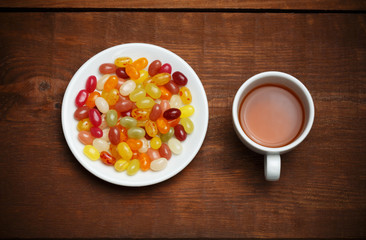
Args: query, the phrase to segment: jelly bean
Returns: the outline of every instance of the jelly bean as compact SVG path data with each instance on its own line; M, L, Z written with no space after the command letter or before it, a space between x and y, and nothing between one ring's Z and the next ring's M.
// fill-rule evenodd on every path
M87 118L89 115L89 108L87 106L83 106L78 108L77 108L74 113L74 117L75 119L80 121L81 120Z
M179 95L182 100L183 103L186 104L190 104L192 101L192 96L190 90L186 87L182 87L181 89L180 87Z
M147 154L152 162L154 160L156 159L159 159L161 157L159 151L155 149L150 148L147 150Z
M175 118L177 119L169 120L168 121L168 122L171 127L175 127L178 123L179 125L179 123L181 119L179 118Z
M119 125L118 127L120 130L120 142L126 141L128 138L127 132L127 128L124 127Z
M154 106L155 102L151 97L143 97L143 98L136 102L136 106L139 108L152 108Z
M156 121L157 126L160 133L164 134L168 133L170 128L169 124L165 118L161 117L159 117Z
M160 171L166 168L167 164L167 162L168 162L166 158L158 158L160 159L153 160L150 165L151 170L156 171Z
M161 147L162 143L162 142L159 136L157 136L153 137L150 141L150 144L151 148L155 149L159 149Z
M137 88L136 86L135 90L130 93L129 97L131 101L136 102L140 100L146 96L146 92L145 89Z
M117 89L119 90L123 83L127 81L126 80L122 78L118 78L118 82L116 88Z
M102 120L101 116L98 110L94 108L89 110L89 119L93 126L97 127L101 124Z
M90 132L86 131L80 131L78 134L78 138L81 143L85 145L92 145L94 138L91 134Z
M111 129L107 128L102 130L103 132L103 136L100 138L108 142L109 140L110 142L109 137L109 130Z
M194 114L195 110L193 106L191 105L186 105L180 108L181 114L181 118L185 118L189 117Z
M138 150L142 147L142 143L143 144L141 140L137 139L130 138L125 142L130 146L131 150L136 151Z
M174 133L176 138L180 141L184 141L186 138L187 137L187 133L185 132L184 127L180 124L179 124L175 126L174 129Z
M161 108L161 113L162 111L161 117L165 111L170 108L170 101L166 100L162 100L160 104Z
M137 121L137 120L132 117L123 117L119 122L121 125L122 126L126 128L136 127Z
M159 88L161 91L161 97L159 97L163 100L170 100L171 96L172 96L172 94L168 89L163 86L159 86Z
M146 153L148 148L149 148L149 143L146 138L143 137L143 138L138 139L141 141L142 145L139 149L138 151L141 153Z
M119 154L122 158L122 159L126 160L130 160L131 159L133 154L132 151L129 146L126 142L122 142L117 145L117 150Z
M145 127L146 132L150 137L154 137L158 134L158 130L157 125L154 121L148 120L147 120L144 127Z
M179 87L175 82L171 80L172 81L170 81L166 84L163 86L172 94L178 94L179 92Z
M178 155L182 153L183 147L180 141L175 138L171 138L168 142L168 145L170 149L174 154Z
M113 110L109 110L106 115L106 120L109 127L112 127L116 125L118 120L118 115L116 110L112 109Z
M106 100L109 105L110 106L114 106L118 101L120 97L119 95L119 91L116 89L111 89L113 90L106 92L108 91L103 90L102 95L101 93L101 97L102 97Z
M133 103L129 100L124 99L120 98L115 105L115 109L119 112L125 112L131 110L133 106Z
M97 84L97 90L102 91L104 88L104 86L106 82L109 78L112 75L108 74L103 75L98 81Z
M100 152L104 151L108 151L109 147L109 145L105 140L98 138L97 138L93 140L93 144L92 145Z
M172 155L171 151L169 147L166 143L162 143L161 147L159 149L160 156L166 158L168 160L170 159Z
M98 97L97 99L96 97L95 104L96 106L101 113L107 113L109 110L109 106L107 101L103 98L102 97Z
M128 76L133 80L135 80L139 78L140 76L139 70L138 70L131 64L127 64L125 70Z
M175 72L174 72L172 76L173 78L173 80L177 85L184 86L187 84L188 80L184 74L178 71L177 71Z
M156 104L152 107L149 117L151 121L156 121L158 117L159 118L161 116L162 112L160 104Z
M144 83L147 78L148 80L149 75L147 71L145 70L140 70L139 73L140 73L140 77L139 78L135 80L136 84L142 84Z
M79 107L83 106L86 102L87 99L89 95L88 91L87 91L83 89L84 90L80 90L75 99L75 103L77 107Z
M136 126L139 127L145 127L145 125L147 121L148 120L139 120L141 121L137 121Z
M120 129L117 127L111 127L108 134L109 140L112 144L117 145L120 143Z
M162 64L161 65L161 61L157 60L156 60L152 62L149 67L148 70L149 75L153 77L154 76L157 74L160 69Z
M169 133L163 134L161 136L160 135L162 142L168 142L170 138L171 139L174 135L174 129L175 128L171 127L170 128L168 132Z
M105 64L101 64L99 68L99 72L102 74L111 74L115 73L116 67L114 64L110 63L103 63Z
M179 118L181 114L181 111L179 109L175 108L171 108L167 110L163 113L163 117L168 120L173 120Z
M145 89L147 94L154 99L156 99L160 98L161 94L161 92L160 88L156 86L156 85L152 83L148 83L147 85L146 83Z
M132 176L136 174L140 168L140 163L138 159L135 159L131 160L126 170L127 174L130 176Z
M100 125L98 127L103 130L108 127L108 125L106 119L106 114L102 114L101 117L102 121Z
M94 108L95 106L95 102L96 98L100 97L101 96L99 92L92 92L88 97L86 102L86 106L90 108Z
M90 118L87 118L80 120L77 125L78 132L79 131L89 131L92 126L92 124L89 119Z
M129 164L129 161L127 160L120 159L119 161L118 159L114 165L115 170L119 172L122 172L126 170Z
M184 129L187 134L191 134L194 130L194 125L192 121L188 118L182 118L181 120L181 124L184 128Z
M86 82L86 86L85 89L90 93L91 93L96 89L97 81L96 77L92 75L90 76L89 76Z
M141 138L145 136L145 130L143 128L139 127L132 127L128 129L127 133L129 138L141 139Z
M136 108L132 110L131 115L134 118L139 121L147 120L149 119L150 109L144 109Z
M140 153L138 157L138 158L140 162L140 168L142 171L146 171L150 169L150 165L151 161L149 157L146 153Z
M170 81L171 79L171 75L168 73L167 73L163 72L165 73L160 73L152 77L152 81L150 81L158 86L164 85Z
M105 164L111 166L115 166L113 165L117 162L116 161L115 157L114 157L109 153L105 151L102 151L100 154L101 161Z
M131 80L128 80L122 84L119 90L121 95L123 96L127 96L136 88L136 84L135 81Z
M145 66L146 68L148 64L148 60L144 57L140 58L134 61L132 64L135 68L139 71L145 68Z
M83 150L83 153L90 159L94 161L99 159L100 155L100 154L96 148L91 145L86 145Z
M116 87L118 83L118 77L114 75L110 76L107 80L104 85L104 88L102 88L106 91L109 91Z
M159 70L158 73L167 73L171 74L172 70L172 68L170 64L168 63L166 63L162 65Z
M118 152L117 150L117 146L112 144L110 144L109 150L112 156L116 158L116 159L120 159L121 157Z
M101 129L98 127L91 127L90 130L91 135L94 137L99 138L103 136L103 132L102 129Z
M172 95L171 99L170 100L170 107L173 108L179 108L183 106L184 105L182 101L182 100L179 95Z
M117 67L122 68L126 67L127 64L132 64L133 61L132 60L130 57L118 57L120 58L116 58L114 62L114 63Z

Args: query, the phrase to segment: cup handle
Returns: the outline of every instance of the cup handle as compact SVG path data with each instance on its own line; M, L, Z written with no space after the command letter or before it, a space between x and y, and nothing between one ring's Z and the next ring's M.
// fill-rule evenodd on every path
M279 154L269 154L264 156L264 167L265 177L267 181L278 181L280 177L281 165L281 159Z

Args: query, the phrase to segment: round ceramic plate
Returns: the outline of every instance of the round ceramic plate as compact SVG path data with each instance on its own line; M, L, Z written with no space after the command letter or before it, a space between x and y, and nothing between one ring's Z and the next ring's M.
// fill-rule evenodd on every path
M97 54L84 63L72 78L65 92L62 105L62 125L64 134L69 147L77 160L89 171L96 176L104 180L118 185L129 186L145 186L158 183L168 179L172 177L181 171L193 160L200 148L204 140L207 131L209 114L207 98L202 84L199 78L192 68L181 58L169 50L151 44L135 43L130 43L112 47ZM103 164L100 160L92 161L83 154L84 145L78 140L78 132L76 126L78 121L74 119L73 115L76 109L75 98L79 91L85 88L86 79L91 75L95 75L98 79L101 75L98 70L99 66L104 63L113 63L116 57L128 56L135 60L141 57L147 58L150 63L157 59L163 63L169 63L172 67L172 72L179 71L183 73L188 79L187 87L191 90L193 100L191 104L195 107L195 112L190 118L193 122L195 126L193 133L189 134L186 140L182 142L183 148L183 152L179 155L173 155L165 169L158 172L154 172L150 170L145 172L140 171L133 176L129 176L125 172L117 172L113 167Z

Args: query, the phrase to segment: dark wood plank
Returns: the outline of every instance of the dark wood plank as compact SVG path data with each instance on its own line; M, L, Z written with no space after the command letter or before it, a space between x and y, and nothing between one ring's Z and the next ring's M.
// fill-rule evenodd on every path
M350 0L346 1L338 0L322 0L318 1L306 0L284 0L286 1L270 0L261 1L245 0L223 1L215 0L211 1L191 0L186 0L182 1L178 0L142 0L132 1L110 0L104 1L92 0L88 1L82 0L69 1L59 0L46 1L38 0L19 1L5 0L0 1L0 7L17 8L99 8L138 9L188 9L276 9L291 10L291 9L302 10L366 10L366 2L358 0Z
M95 12L87 13L0 13L1 30L0 35L0 135L4 138L0 142L0 226L0 237L63 238L129 237L140 238L204 237L209 238L267 237L272 238L321 238L366 237L366 127L366 15L356 14L182 13L164 13ZM197 156L185 170L170 180L150 187L129 188L112 185L93 176L78 163L69 150L62 134L60 110L63 93L76 70L89 58L107 47L128 42L148 42L170 49L186 60L200 76L208 96L210 111L209 127L205 142ZM231 105L235 92L244 81L254 74L269 70L283 71L298 77L312 93L316 109L315 123L310 135L297 149L283 156L283 167L280 182L264 182L262 157L245 148L235 135L231 123Z

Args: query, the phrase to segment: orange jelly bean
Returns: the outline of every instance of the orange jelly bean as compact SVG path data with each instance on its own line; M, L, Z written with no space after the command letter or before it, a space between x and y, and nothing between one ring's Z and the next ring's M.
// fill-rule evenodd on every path
M90 108L94 108L95 106L95 102L96 98L100 97L101 96L100 93L95 91L96 92L92 92L88 97L86 102L86 106L88 106Z
M161 95L160 99L165 100L170 100L171 96L172 98L172 94L166 87L162 86L159 86L159 87L161 91Z
M112 77L111 75L105 83L104 86L104 90L108 92L109 91L110 91L115 88L116 88L116 87L118 83L118 77L114 75L112 75Z
M130 138L126 141L129 146L130 146L131 150L135 151L139 150L142 146L143 144L141 143L143 142L137 139Z
M165 134L169 132L170 128L168 121L163 117L159 117L156 121L157 126L160 133Z
M140 162L140 168L142 171L146 171L150 169L151 160L147 154L145 153L140 153L138 157L138 158Z
M127 74L131 79L135 80L139 78L140 77L140 73L139 72L134 65L131 64L127 64L125 70Z

